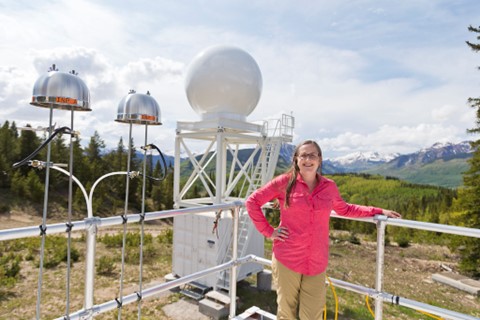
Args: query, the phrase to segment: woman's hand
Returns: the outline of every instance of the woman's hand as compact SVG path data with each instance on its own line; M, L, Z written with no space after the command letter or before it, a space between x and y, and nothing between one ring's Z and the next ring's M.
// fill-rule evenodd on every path
M285 241L288 237L289 234L288 229L287 227L277 227L279 228L275 229L270 237L270 239L275 240Z
M390 210L382 209L382 214L390 218L400 218L402 217L401 214L398 213L394 211Z

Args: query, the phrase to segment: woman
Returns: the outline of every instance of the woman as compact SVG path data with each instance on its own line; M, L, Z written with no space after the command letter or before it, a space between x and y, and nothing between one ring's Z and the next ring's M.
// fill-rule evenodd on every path
M340 215L355 217L364 217L382 214L392 218L398 218L402 216L396 212L379 208L363 206L346 203L341 197L335 182L322 176L321 172L322 152L316 141L306 140L296 147L293 157L292 166L288 172L277 177L253 193L246 201L246 208L258 231L268 238L273 239L272 274L277 286L277 319L297 319L297 313L301 320L322 319L322 314L326 299L325 272L328 263L329 221L331 209ZM280 203L280 224L276 229L269 224L261 209L264 204L275 199Z

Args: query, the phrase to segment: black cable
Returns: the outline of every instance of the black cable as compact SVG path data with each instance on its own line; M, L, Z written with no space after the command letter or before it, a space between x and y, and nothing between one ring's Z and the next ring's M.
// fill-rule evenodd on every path
M161 158L163 164L162 169L163 167L163 173L161 177L160 178L156 178L151 176L146 175L146 177L152 180L157 181L159 182L164 180L166 178L167 174L167 170L166 161L163 154L159 148L155 145L154 144L150 144L141 148L145 148L150 147L157 150Z
M68 127L62 127L57 129L56 129L52 135L44 142L34 151L28 156L22 160L18 162L13 164L13 168L17 168L26 164L30 160L34 157L46 146L47 146L56 135L62 132L71 133L71 129Z

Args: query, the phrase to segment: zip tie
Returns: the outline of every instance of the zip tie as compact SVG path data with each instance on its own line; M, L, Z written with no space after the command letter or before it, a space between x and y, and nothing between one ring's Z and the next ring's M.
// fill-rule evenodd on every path
M145 213L140 213L140 222L143 222L145 219Z
M400 296L398 296L392 295L391 300L391 304L398 305L399 305Z
M123 220L122 224L126 224L128 219L126 215L121 215L122 220Z
M139 292L135 292L137 296L137 301L141 301L142 300L142 296Z
M140 175L140 172L136 171L131 171L128 173L128 177L131 179L135 178Z
M75 225L70 222L69 222L67 223L66 224L66 228L67 226L66 232L71 232L71 231L73 227Z
M41 236L46 235L46 233L47 227L43 225L39 225L40 230L40 234Z
M118 309L122 308L122 302L120 302L118 298L115 298L115 300L117 303L117 307Z

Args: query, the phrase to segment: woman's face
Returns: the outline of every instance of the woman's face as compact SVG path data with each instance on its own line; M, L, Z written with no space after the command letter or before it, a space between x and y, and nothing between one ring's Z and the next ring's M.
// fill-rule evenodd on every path
M298 150L296 161L302 176L306 174L316 174L318 169L321 164L321 155L319 155L318 151L314 144L306 144L301 146Z

